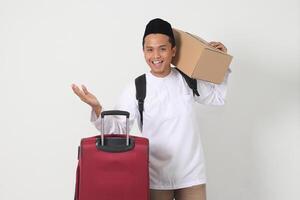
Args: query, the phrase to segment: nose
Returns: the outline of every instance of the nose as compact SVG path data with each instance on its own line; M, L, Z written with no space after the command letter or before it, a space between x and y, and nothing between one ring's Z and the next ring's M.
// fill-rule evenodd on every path
M159 56L161 56L159 51L157 50L155 50L154 53L154 58L156 59L161 57Z

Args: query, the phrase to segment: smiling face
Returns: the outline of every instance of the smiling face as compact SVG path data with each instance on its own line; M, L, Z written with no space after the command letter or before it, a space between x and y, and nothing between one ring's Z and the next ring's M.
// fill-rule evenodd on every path
M159 77L164 77L166 76L170 73L171 69L171 63L172 59L175 55L176 51L176 47L172 47L168 36L163 34L158 33L156 34L150 34L145 37L143 50L145 59L147 63L151 69L151 73L156 76Z

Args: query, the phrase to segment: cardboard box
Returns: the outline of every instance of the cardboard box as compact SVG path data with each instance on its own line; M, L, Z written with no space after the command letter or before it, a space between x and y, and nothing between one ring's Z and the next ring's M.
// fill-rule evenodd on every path
M175 57L173 59L171 63L185 73L187 75L192 78L203 80L219 84L223 82L226 71L227 71L232 59L232 56L221 51L211 46L204 40L199 37L183 31L173 28L174 36L175 36L177 52Z

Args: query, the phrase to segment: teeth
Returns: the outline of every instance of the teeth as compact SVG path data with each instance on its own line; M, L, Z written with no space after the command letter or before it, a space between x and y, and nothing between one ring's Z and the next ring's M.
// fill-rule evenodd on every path
M157 64L162 63L162 61L153 61L153 64Z

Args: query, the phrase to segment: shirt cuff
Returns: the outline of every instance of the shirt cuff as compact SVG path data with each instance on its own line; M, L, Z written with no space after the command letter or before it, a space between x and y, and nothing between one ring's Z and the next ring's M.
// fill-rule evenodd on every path
M90 122L94 123L94 124L101 120L101 116L100 114L98 118L94 110L92 108L91 113Z

